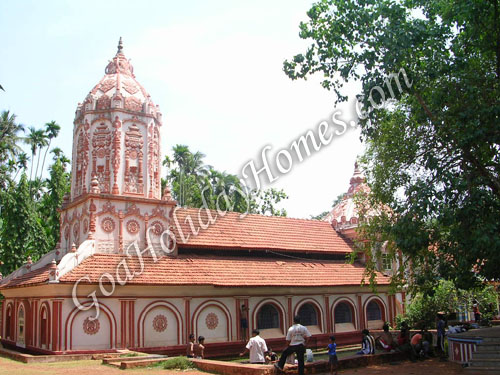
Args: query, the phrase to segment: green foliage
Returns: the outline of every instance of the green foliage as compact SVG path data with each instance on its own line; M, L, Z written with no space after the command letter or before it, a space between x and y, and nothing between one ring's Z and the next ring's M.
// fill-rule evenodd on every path
M288 197L283 190L269 189L256 194L252 192L247 192L237 176L216 170L211 166L205 165L203 160L205 156L202 152L192 153L187 145L175 145L173 149L173 157L167 156L163 162L169 169L167 179L161 182L164 187L168 182L172 187L172 194L181 206L198 207L207 207L211 209L216 209L239 212L257 213L278 216L286 216L286 210L276 208L277 204Z
M314 4L308 12L309 21L300 25L300 37L312 42L306 52L284 62L284 71L292 79L305 78L317 72L323 76L322 86L335 92L337 102L348 99L341 93L345 81L356 80L362 82L362 94L359 98L360 126L367 149L362 161L373 193L365 199L365 214L375 214L378 218L362 223L360 233L368 241L363 250L370 251L377 242L388 242L389 250L395 260L399 249L403 255L399 271L394 281L400 284L404 279L406 267L410 261L414 273L409 282L417 288L426 288L438 274L467 290L483 281L500 278L499 264L500 259L500 129L498 122L500 107L500 14L498 1L460 1L325 0Z
M22 151L18 144L20 139L19 134L24 131L24 127L16 122L16 116L8 111L2 111L0 115L0 188L3 189L7 187L10 175L14 173L27 164L27 157Z
M42 179L42 175L46 157L50 147L51 140L57 136L60 128L54 121L47 123L45 130L38 130L30 127L30 134L23 139L29 145L32 152L32 160L38 154L37 163L31 162L30 172L31 178L27 178L27 166L30 159L18 145L22 139L19 135L25 128L21 125L16 123L16 116L7 111L3 111L0 115L0 265L0 272L5 276L25 263L29 255L34 262L41 256L54 248L59 239L59 211L63 196L70 190L70 181L69 174L66 170L66 166L69 161L62 153L60 149L51 150L54 155L53 162L49 167L49 175L48 179ZM46 147L43 160L41 156L44 147ZM39 177L38 172L40 161L42 161ZM33 177L33 168L35 172Z
M490 285L484 286L470 290L457 289L451 281L440 280L433 288L428 290L428 293L417 293L412 299L410 304L408 305L406 315L397 317L397 325L399 328L402 321L406 321L410 327L419 328L423 326L430 328L434 327L437 313L443 312L447 315L458 312L460 308L466 308L468 312L472 310L473 301L477 300L484 317L491 318L486 312L490 303L495 303L498 297L494 288Z
M35 202L31 199L28 180L25 174L22 174L21 179L17 185L12 184L9 189L0 191L0 195L3 205L1 215L3 223L2 230L0 234L0 258L4 264L0 266L1 272L5 276L25 263L28 256L32 256L34 262L49 249L49 242L43 224L44 221L37 210Z
M66 165L70 161L63 156L56 156L54 158L54 163L49 167L50 175L45 184L46 191L43 195L39 205L39 211L42 217L45 218L44 224L49 242L49 249L54 248L56 244L60 239L59 237L60 233L59 229L60 223L60 215L59 210L62 204L64 195L70 191L70 175L66 170Z
M176 369L185 370L195 368L194 364L188 359L184 357L174 357L176 358L169 359L164 362L162 362L164 370L165 369Z

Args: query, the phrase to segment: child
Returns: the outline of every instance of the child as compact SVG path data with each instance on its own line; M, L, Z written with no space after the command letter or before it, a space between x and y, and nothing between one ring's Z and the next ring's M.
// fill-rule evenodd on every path
M198 339L198 358L204 359L204 348L205 350L204 341L205 340L204 336L199 336Z
M186 356L189 358L194 358L195 356L194 350L195 346L195 337L193 333L192 332L189 336L189 342L187 345L187 349Z
M337 375L338 361L338 360L336 352L336 348L337 344L335 342L335 338L334 336L330 336L330 340L331 342L328 346L329 363L330 369L330 375L334 375L333 374Z
M268 347L268 350L266 354L266 362L271 363L277 362L278 358L278 356L273 350L272 352L272 348Z

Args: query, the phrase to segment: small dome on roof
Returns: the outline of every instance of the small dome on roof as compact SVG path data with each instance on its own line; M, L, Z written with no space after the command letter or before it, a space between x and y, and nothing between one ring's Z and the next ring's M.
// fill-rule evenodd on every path
M348 190L339 203L334 206L330 213L326 216L324 220L330 222L336 230L339 230L357 226L359 222L359 216L354 197L355 194L361 192L369 192L370 188L366 183L366 179L359 167L356 161L353 175L350 180L350 185Z

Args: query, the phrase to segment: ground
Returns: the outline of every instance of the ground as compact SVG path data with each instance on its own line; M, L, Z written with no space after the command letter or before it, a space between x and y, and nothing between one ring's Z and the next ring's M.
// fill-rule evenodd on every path
M338 375L385 375L395 373L399 375L419 375L423 374L428 375L460 375L464 374L463 368L458 364L451 362L442 362L437 359L431 359L421 362L412 363L408 361L395 364L387 364L375 365L364 368L351 369L340 371Z
M101 374L110 375L116 374L145 375L165 375L169 374L188 375L207 375L207 373L193 370L187 371L180 371L166 370L157 368L153 369L137 369L125 371L102 365L100 361L94 361L90 360L84 361L67 362L44 364L26 364L0 357L0 375L45 375L97 375ZM448 362L441 362L436 359L415 363L405 362L395 365L387 364L371 366L364 368L352 369L340 371L339 374L344 375L386 375L392 373L396 373L400 375L462 375L464 372L460 365Z
M126 374L133 375L164 375L168 374L189 375L207 375L207 373L194 370L187 371L181 370L177 371L173 370L165 370L160 368L144 369L121 370L110 366L102 365L100 360L90 360L66 362L39 364L27 364L1 357L0 358L0 375L101 375L122 375Z

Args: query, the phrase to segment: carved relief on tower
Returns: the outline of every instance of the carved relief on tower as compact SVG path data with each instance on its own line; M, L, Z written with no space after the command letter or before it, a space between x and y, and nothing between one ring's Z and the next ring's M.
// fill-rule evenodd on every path
M102 110L109 109L111 106L111 98L104 94L97 100L96 109L98 110Z
M141 112L142 110L142 104L140 100L140 99L133 97L127 97L125 100L125 108L132 111Z
M159 131L157 127L150 125L148 131L149 135L148 140L148 162L150 185L149 198L160 198L161 194L160 167L160 154Z
M133 82L128 80L124 80L122 84L123 85L123 89L132 95L138 92L139 90L139 89Z
M113 194L119 194L118 177L118 173L120 166L121 156L120 158L121 144L121 122L117 115L113 124L114 131L113 140L113 148L112 146L113 152L113 182L114 180L112 191Z
M144 194L144 189L143 172L142 168L143 160L143 143L144 145L143 137L137 125L131 124L125 134L125 159L124 182L124 192L129 193Z
M112 79L107 79L103 81L99 87L100 90L104 93L105 93L115 86L115 81Z
M81 128L78 134L76 144L76 154L74 190L74 197L78 197L86 192L85 181L89 160L88 150L89 152L89 145L87 132L85 131L85 127L89 127L87 123L86 126Z
M111 152L111 141L112 135L110 130L106 124L102 123L97 126L94 132L92 140L92 175L97 177L99 183L100 193L110 193L110 166L111 162L110 158Z

